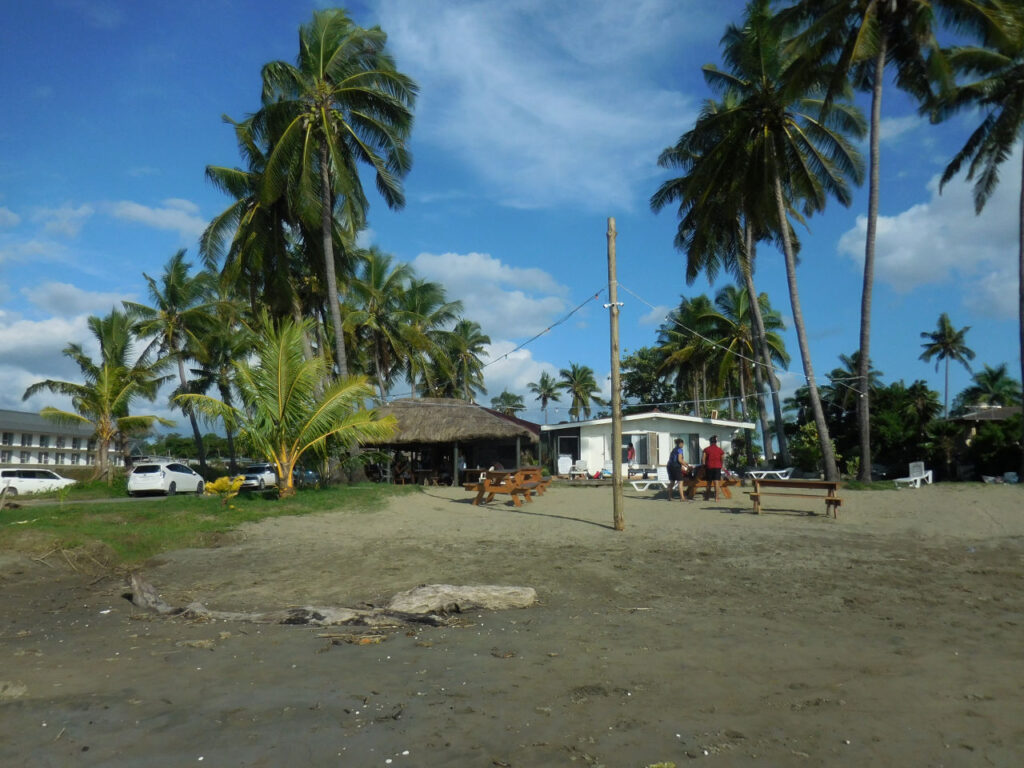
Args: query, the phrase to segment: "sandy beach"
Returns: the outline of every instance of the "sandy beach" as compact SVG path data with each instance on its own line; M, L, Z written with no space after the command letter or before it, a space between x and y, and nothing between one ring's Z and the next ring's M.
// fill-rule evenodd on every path
M423 583L518 585L536 588L540 603L527 609L462 614L458 627L408 627L375 644L333 644L327 628L165 618L142 612L124 598L124 579L86 574L19 554L0 552L0 765L7 766L596 766L634 766L705 759L719 765L827 766L1017 766L1024 751L1024 488L962 484L877 492L845 490L838 521L825 516L823 502L777 500L756 517L744 493L718 501L668 502L663 494L626 492L624 533L612 531L611 489L556 487L519 510L504 500L476 508L465 490L433 488L394 500L384 510L279 519L246 527L218 549L171 551L147 564L141 573L175 606L197 601L219 610L267 610L296 605L377 606L395 593Z

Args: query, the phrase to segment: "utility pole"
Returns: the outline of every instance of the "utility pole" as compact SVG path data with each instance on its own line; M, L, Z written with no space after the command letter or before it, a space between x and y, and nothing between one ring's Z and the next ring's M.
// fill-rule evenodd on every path
M612 440L613 466L612 470L613 490L613 522L615 531L623 531L625 526L622 508L623 500L622 459L621 453L622 437L621 393L619 364L620 360L619 341L619 309L621 305L617 299L616 254L616 237L615 218L608 217L607 243L609 304L605 305L610 311L611 365L611 402L613 431Z

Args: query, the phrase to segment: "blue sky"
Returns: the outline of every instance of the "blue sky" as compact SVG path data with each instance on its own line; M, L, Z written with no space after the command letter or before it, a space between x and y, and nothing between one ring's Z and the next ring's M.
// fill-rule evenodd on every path
M590 365L607 388L610 336L605 294L515 354L505 355L607 286L606 229L609 215L617 221L622 345L626 352L654 342L657 327L682 295L712 294L723 284L685 283L683 256L673 249L674 211L651 214L647 199L667 175L656 166L657 154L690 127L707 92L699 66L720 61L717 44L727 24L741 19L739 0L640 0L634 3L543 0L367 0L346 6L358 24L383 26L399 67L420 85L405 210L391 213L372 190L369 240L415 267L420 275L442 282L492 338L485 404L506 388L528 399L527 419L543 420L526 385L573 362ZM35 410L54 401L46 394L21 402L25 387L43 378L74 378L77 371L60 353L68 342L91 343L85 321L126 299L147 302L143 272L155 276L180 247L197 262L196 241L209 220L229 202L204 180L205 165L239 165L233 133L220 116L243 118L259 107L260 67L273 59L295 60L298 27L322 4L260 0L181 0L174 4L102 0L39 0L6 4L0 36L0 69L6 104L0 134L0 408ZM872 356L885 381L925 379L942 394L942 372L919 360L922 331L931 331L944 310L977 353L976 366L1005 363L1019 372L1016 326L1016 251L1019 145L982 217L975 217L969 187L958 178L938 194L937 179L978 118L970 115L936 128L892 87L883 106L882 187ZM860 189L848 210L833 202L802 231L803 259L797 273L818 378L857 348L866 189ZM788 320L789 304L781 255L762 246L755 281ZM802 381L795 333L784 336L794 361L782 379L789 391ZM954 366L949 387L954 394L968 384L969 372Z

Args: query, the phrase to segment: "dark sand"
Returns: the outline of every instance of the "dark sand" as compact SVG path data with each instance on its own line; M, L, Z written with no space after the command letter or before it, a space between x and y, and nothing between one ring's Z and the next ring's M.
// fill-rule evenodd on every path
M396 500L384 511L282 519L248 527L221 549L174 551L147 565L143 573L173 605L197 600L219 610L265 610L294 605L360 606L421 583L522 585L537 588L541 604L525 610L463 615L465 627L411 628L375 645L335 645L319 635L351 629L198 622L142 614L123 598L123 582L74 573L53 556L44 562L0 552L0 766L48 766L643 766L661 761L707 760L719 765L827 766L1019 766L1024 747L1024 487L943 485L890 492L845 492L838 522L825 517L823 503L777 503L756 517L741 493L733 501L669 503L662 494L626 494L626 532L613 532L610 489L556 488L519 511L505 502L474 508L463 490L435 489Z

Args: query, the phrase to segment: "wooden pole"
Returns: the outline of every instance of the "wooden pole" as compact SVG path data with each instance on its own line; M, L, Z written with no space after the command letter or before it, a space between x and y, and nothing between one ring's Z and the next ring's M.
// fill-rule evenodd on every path
M619 311L620 305L617 299L616 254L616 238L615 219L609 216L607 235L609 302L606 306L610 311L611 365L611 402L613 431L612 440L613 465L612 469L613 491L613 522L615 531L623 531L625 527L623 513L623 489L621 449L622 439L621 393L619 363L620 354L619 345Z

